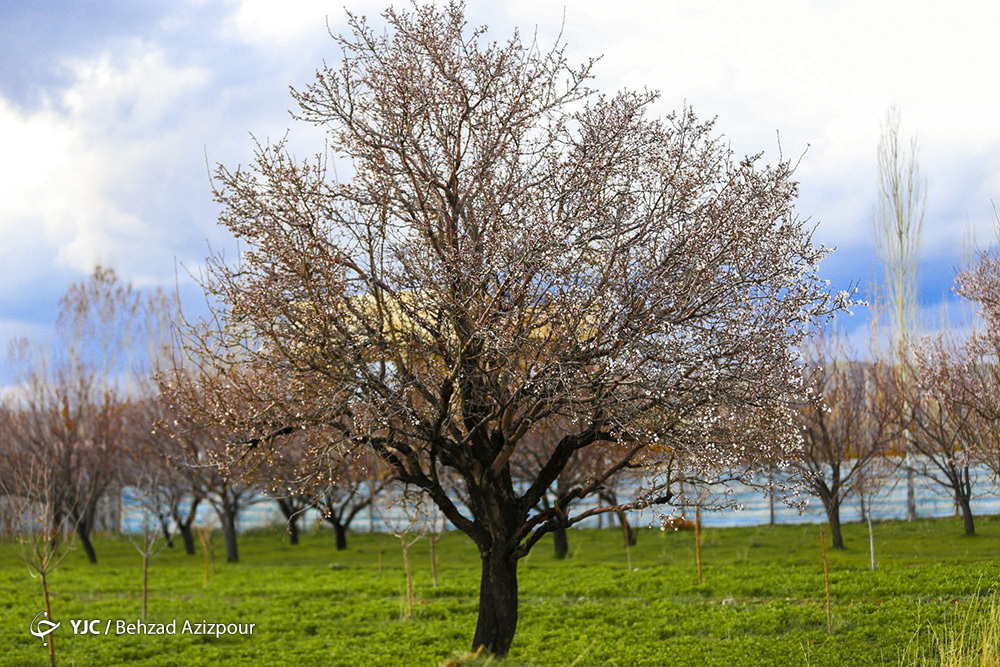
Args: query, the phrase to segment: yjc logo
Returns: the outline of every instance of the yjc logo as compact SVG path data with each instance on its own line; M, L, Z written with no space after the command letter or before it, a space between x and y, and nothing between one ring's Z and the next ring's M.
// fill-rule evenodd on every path
M99 619L90 620L82 619L70 621L74 634L86 634L88 633L97 635L102 633Z
M47 646L46 637L60 627L61 622L54 623L47 620L48 616L48 612L42 611L34 617L29 627L31 634L40 638L43 642L43 646ZM45 616L45 619L39 620L39 616Z

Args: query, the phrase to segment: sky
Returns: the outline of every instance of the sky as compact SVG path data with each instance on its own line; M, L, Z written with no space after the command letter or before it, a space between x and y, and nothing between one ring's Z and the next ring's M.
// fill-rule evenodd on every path
M289 87L304 88L324 61L335 64L341 55L330 36L347 30L343 2L243 0L76 1L6 0L0 3L0 301L0 346L19 335L42 341L51 338L60 295L101 263L140 287L180 285L185 301L197 301L197 286L191 279L211 251L232 249L232 240L215 223L220 209L212 202L210 172L217 163L232 167L250 162L255 140L289 138L291 149L303 158L323 149L322 131L292 121ZM520 0L470 3L466 13L471 26L487 25L491 39L505 40L516 29L549 45L561 34L572 61L601 55L592 86L608 93L623 88L660 90L659 114L690 105L700 117L717 117L717 128L739 155L764 151L764 159L799 158L799 215L815 226L815 241L837 247L820 268L835 290L857 284L864 299L879 275L870 228L877 183L876 152L882 123L890 104L899 109L904 134L917 137L919 165L927 183L927 207L920 261L919 305L925 327L933 329L960 310L951 290L968 236L983 248L995 239L993 203L1000 192L1000 67L994 42L1000 7L992 3L922 3L805 1L717 2L615 0ZM862 307L837 325L863 344L869 316ZM387 0L347 1L346 8L377 23Z

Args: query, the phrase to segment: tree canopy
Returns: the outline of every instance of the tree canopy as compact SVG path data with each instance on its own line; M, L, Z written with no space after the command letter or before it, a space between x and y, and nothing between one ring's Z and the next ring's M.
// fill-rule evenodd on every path
M499 43L467 25L462 2L386 11L384 32L351 15L349 35L334 38L344 54L337 65L323 65L311 86L293 91L299 119L327 129L328 149L311 160L297 161L281 143L258 146L251 166L216 171L220 219L245 248L235 263L217 255L211 262L203 285L219 306L213 317L187 330L185 346L200 372L177 374L165 384L171 395L201 419L242 435L236 446L239 457L268 456L296 429L318 433L330 452L363 448L375 453L398 480L423 490L478 547L483 559L480 617L473 644L505 655L517 621L517 562L546 533L612 507L573 511L617 473L642 467L649 469L627 507L668 502L684 475L708 481L742 475L757 461L779 460L799 446L799 434L788 408L804 392L794 350L846 297L831 298L815 271L826 250L812 245L811 231L793 212L797 188L790 163L762 164L760 155L737 159L713 126L687 109L660 119L651 115L656 93L627 91L605 96L589 87L594 60L573 67L560 43L547 50L518 36ZM559 493L551 507L540 501L577 453L594 444L608 451L582 483ZM537 433L552 440L532 480L514 480L510 460L522 444L537 441ZM333 159L350 160L352 177L340 180L330 165Z

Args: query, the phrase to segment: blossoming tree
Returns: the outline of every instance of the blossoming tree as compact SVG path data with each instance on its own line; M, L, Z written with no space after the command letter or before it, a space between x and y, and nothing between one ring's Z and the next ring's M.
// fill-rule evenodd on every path
M560 44L546 50L517 36L499 43L467 25L462 3L386 11L384 33L351 15L349 35L336 38L343 59L320 69L313 84L294 93L300 119L327 129L329 153L300 163L281 144L258 146L252 167L217 170L221 221L245 248L235 264L220 256L211 261L203 284L219 310L186 333L187 353L201 371L169 388L197 415L242 436L234 446L265 455L296 429L327 432L329 449L365 448L378 456L398 481L422 490L478 548L482 562L479 616L472 645L503 655L510 649L518 617L518 562L547 533L596 514L669 502L681 470L704 479L745 477L757 461L773 462L799 446L799 434L787 405L803 391L793 349L842 302L829 297L815 270L824 253L792 208L797 191L790 164L762 165L758 155L737 160L712 126L687 110L660 119L650 116L656 93L626 91L604 97L588 87L593 62L571 67ZM605 448L604 465L555 499L559 510L539 502L578 453L594 444ZM573 502L597 493L614 475L641 467L650 471L625 505L596 507ZM532 433L560 431L532 479L514 483L511 458ZM339 179L329 160L349 160L350 178Z

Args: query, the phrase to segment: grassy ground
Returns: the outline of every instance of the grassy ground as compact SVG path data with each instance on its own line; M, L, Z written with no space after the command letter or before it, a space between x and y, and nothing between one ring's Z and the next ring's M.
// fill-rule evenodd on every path
M846 551L829 554L833 607L833 635L827 634L823 572L817 526L706 529L703 533L704 583L697 585L693 534L641 529L628 572L620 531L570 531L570 559L555 561L550 542L542 542L520 566L520 624L509 661L515 665L901 665L915 656L935 656L935 642L971 618L989 613L994 590L1000 590L1000 518L982 518L977 538L964 537L958 519L875 524L879 570L868 569L867 533L863 525L845 525ZM293 548L275 531L242 536L240 564L219 563L206 589L201 556L187 558L179 548L164 551L151 567L149 623L194 622L256 623L252 636L114 636L115 620L136 621L140 613L141 560L126 538L98 540L99 565L89 565L80 550L72 552L51 579L53 617L64 624L53 634L60 665L435 665L469 647L476 618L479 565L472 545L460 534L446 535L438 544L440 586L432 588L426 538L413 549L417 603L415 621L405 620L405 583L398 543L392 538L352 534L347 552L335 552L332 533L308 534ZM7 547L0 548L0 665L43 665L47 657L40 639L29 633L29 622L43 608L40 587ZM111 620L112 636L73 635L69 619ZM379 538L384 548L384 567L379 570Z

